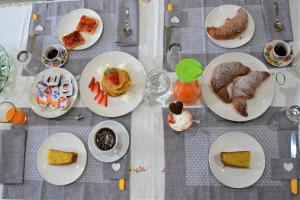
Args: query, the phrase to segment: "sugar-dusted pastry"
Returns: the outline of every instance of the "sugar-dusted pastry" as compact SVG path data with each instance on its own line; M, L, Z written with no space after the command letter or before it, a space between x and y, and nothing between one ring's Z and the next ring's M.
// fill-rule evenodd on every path
M252 98L255 96L256 88L260 86L263 81L267 79L270 75L268 72L262 71L254 71L244 76L237 77L233 82L232 93L232 103L235 109L243 116L248 116L247 109L247 100Z
M79 31L73 31L73 32L68 34L64 36L63 36L62 40L64 44L64 46L68 49L72 49L76 47L85 43L85 41L83 37L82 36Z
M93 34L97 28L98 24L98 23L97 19L87 16L83 15L84 16L81 16L80 20L76 28L78 30L76 31L81 31L86 32L90 34Z
M249 67L243 65L242 63L238 62L226 62L228 63L223 63L218 65L214 70L213 75L211 81L211 85L214 91L224 102L228 103L232 102L228 92L227 87L236 77L241 76L247 74L251 71Z
M239 168L250 168L251 162L251 152L249 151L237 151L235 152L221 152L220 155L220 159L224 166L227 166Z
M74 152L70 152L60 151L62 150L49 149L48 152L48 164L51 165L65 165L72 164L76 162L77 162L77 160L78 154Z
M231 19L229 19L227 18L222 26L218 27L207 27L207 31L209 35L216 39L221 40L226 40L235 38L241 34L247 28L248 20L248 15L246 11L242 8L240 8L237 12L237 14Z

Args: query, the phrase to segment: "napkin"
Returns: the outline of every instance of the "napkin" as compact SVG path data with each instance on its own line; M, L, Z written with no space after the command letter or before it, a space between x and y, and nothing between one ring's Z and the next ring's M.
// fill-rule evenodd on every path
M290 12L289 5L289 1L287 0L276 0L278 1L279 9L279 19L284 25L284 30L281 32L277 32L274 28L274 23L276 22L276 18L275 9L273 3L273 1L267 0L261 0L262 7L264 15L265 25L266 25L267 39L270 40L275 40L277 39L287 41L291 41L293 40L293 36L292 29Z
M0 182L3 183L10 184L23 183L24 165L25 146L26 138L26 131L22 129L14 129L10 130L1 130L0 133Z
M126 3L122 0L118 0L117 2L116 21L116 37L115 42L116 42L118 46L131 46L138 45L139 41L139 12L138 1L136 0L127 0ZM129 7L129 24L132 30L131 34L129 36L125 36L123 32L123 27L124 29L126 22L125 6Z

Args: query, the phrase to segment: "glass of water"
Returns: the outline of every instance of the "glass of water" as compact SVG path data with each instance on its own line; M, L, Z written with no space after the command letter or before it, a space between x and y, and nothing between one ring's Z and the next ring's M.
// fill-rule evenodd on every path
M154 98L157 98L165 94L169 91L171 83L170 77L168 75L166 70L160 69L158 68L151 71L147 74L146 87L146 89L144 95L144 99L146 100L150 100Z

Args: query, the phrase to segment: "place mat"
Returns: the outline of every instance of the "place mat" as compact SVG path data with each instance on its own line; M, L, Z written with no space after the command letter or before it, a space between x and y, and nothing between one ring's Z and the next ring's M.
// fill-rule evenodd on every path
M27 44L28 48L33 43L32 53L32 58L29 64L29 69L32 66L40 66L39 70L35 73L42 71L44 67L41 61L42 51L51 44L60 43L58 35L58 27L61 20L66 14L72 10L82 8L88 8L93 10L99 14L103 22L103 32L99 39L94 45L87 49L78 51L69 51L69 58L67 62L63 67L75 75L80 75L85 66L95 57L105 52L112 51L121 51L126 52L136 57L138 56L138 46L121 46L116 43L116 39L117 1L124 1L122 0L80 0L75 2L71 1L45 3L41 4L33 4L32 13L37 13L40 17L35 21L31 21L29 33L35 32L38 35L33 38L29 34ZM132 0L127 0L131 2L127 5L136 5L138 8L138 1ZM34 30L39 25L43 26L44 30L40 32ZM28 72L23 69L22 75L29 76ZM138 29L137 27L134 34L138 35ZM138 19L138 12L133 15ZM129 12L135 12L132 8Z
M262 116L249 122L237 123L228 121L221 118L207 108L192 108L190 109L195 119L200 120L200 125L194 123L192 127L183 134L179 134L173 131L167 123L168 108L163 108L162 112L163 116L164 126L165 167L166 168L165 179L165 199L172 199L241 199L245 200L250 199L288 199L292 198L288 180L276 180L272 179L271 168L271 159L276 158L285 158L290 155L289 140L292 131L280 129L272 124L272 119L275 114L280 111L281 107L270 107ZM219 136L231 131L237 131L246 133L252 136L261 144L265 154L266 160L264 173L257 183L248 188L242 189L231 189L221 184L213 175L210 170L208 160L208 156L210 148L213 143Z
M264 58L263 49L269 40L268 36L270 30L265 27L265 17L260 0L203 0L198 1L188 0L184 0L180 1L176 0L165 0L165 10L168 3L172 3L174 6L173 10L181 10L188 13L186 25L178 27L173 27L171 31L170 44L175 43L181 44L182 48L182 58L193 58L198 60L205 66L209 64L214 58L222 54L232 52L241 52L253 55L259 59L269 67L271 67ZM227 49L219 46L212 42L208 37L205 30L205 21L207 16L214 8L224 4L233 4L241 6L248 10L254 19L255 27L255 32L253 38L246 44L241 47L231 49ZM167 30L165 27L164 36L164 54L163 58L164 60L163 65L166 70L171 71L175 71L175 67L168 65L167 59L166 42Z
M3 198L12 199L100 199L129 199L129 170L127 172L126 188L123 192L118 189L118 180L110 180L116 178L112 176L109 180L104 176L106 168L103 166L112 164L104 164L93 157L88 148L88 137L91 130L97 123L109 119L94 114L86 108L72 108L62 119L70 119L60 121L43 119L35 114L29 109L22 108L28 115L28 123L23 127L27 129L27 135L25 159L24 180L24 184L5 184L3 188ZM36 158L40 145L44 142L46 138L58 132L69 132L79 137L84 144L87 152L87 165L81 177L71 184L64 186L56 186L44 181L38 171ZM129 133L131 129L131 114L130 114L112 119L119 122L125 126ZM118 160L125 168L129 169L130 153L128 153L125 159ZM72 120L72 118L79 113L84 114L84 119L81 121Z
M0 133L0 183L6 183L10 184L21 183L23 182L24 172L24 161L25 151L26 135L26 131L23 129L14 129L10 130L1 130Z

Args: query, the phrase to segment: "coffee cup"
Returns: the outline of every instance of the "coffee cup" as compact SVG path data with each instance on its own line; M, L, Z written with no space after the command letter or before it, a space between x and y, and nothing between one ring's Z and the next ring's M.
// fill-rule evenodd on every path
M43 64L47 67L59 67L63 66L66 62L68 58L68 53L67 51L62 45L58 44L48 46L43 52L42 59Z
M108 153L117 153L118 140L118 136L113 129L105 127L103 127L97 131L94 137L94 141L95 145L101 152Z
M287 57L291 54L291 46L287 43L283 41L279 40L277 40L271 52L271 56L272 54L273 60L274 60L278 61L283 59Z

